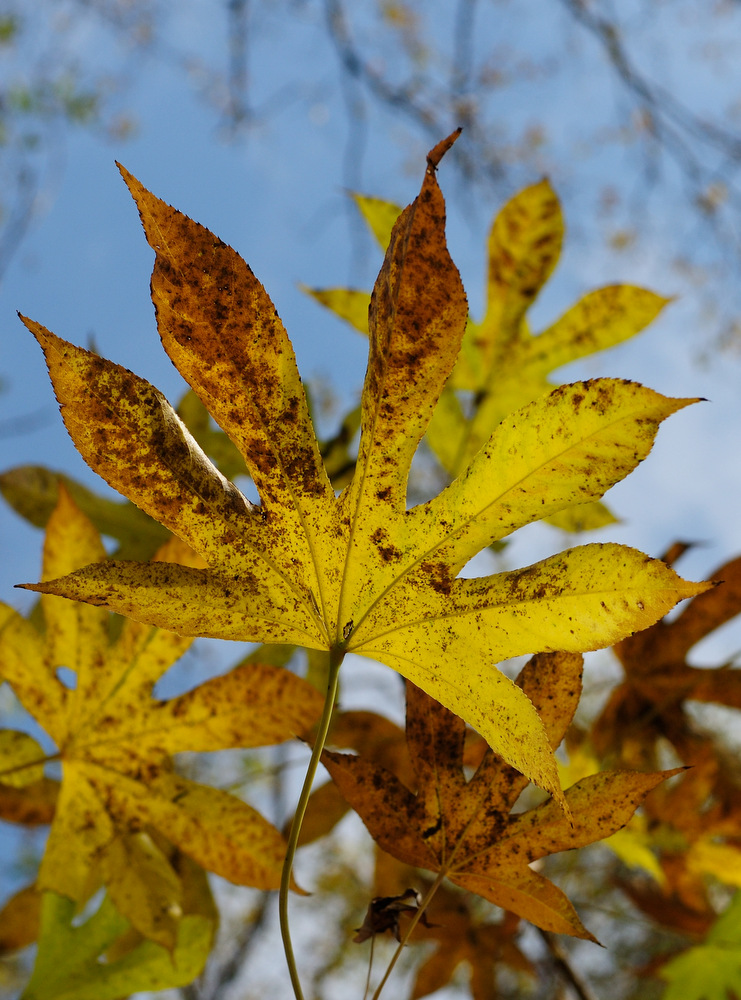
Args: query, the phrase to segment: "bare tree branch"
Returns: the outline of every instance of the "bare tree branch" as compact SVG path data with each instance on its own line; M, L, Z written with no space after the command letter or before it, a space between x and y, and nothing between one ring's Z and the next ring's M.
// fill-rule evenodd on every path
M609 63L626 89L640 102L648 113L647 125L656 139L677 156L683 158L683 167L696 175L700 164L685 136L689 136L721 152L729 160L735 162L741 161L741 136L704 119L694 113L661 86L651 82L635 67L628 54L616 25L593 11L581 0L557 0L574 19L591 33L599 42Z
M248 98L248 0L227 0L228 26L228 91L229 97L228 114L232 130L238 128L251 117Z

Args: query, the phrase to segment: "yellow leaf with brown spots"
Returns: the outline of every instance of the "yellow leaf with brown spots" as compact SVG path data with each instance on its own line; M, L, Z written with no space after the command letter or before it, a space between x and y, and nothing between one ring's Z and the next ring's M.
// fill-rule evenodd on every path
M5 623L0 631L0 671L28 712L40 722L56 746L51 758L62 762L62 778L38 885L81 902L100 878L107 883L118 909L149 939L173 948L178 934L179 878L160 849L142 831L158 831L202 866L235 882L265 889L278 888L285 849L283 836L251 806L232 795L189 781L173 773L172 755L181 751L203 751L277 744L309 730L320 714L323 698L312 686L282 668L254 663L242 665L166 702L152 698L152 687L188 648L193 640L129 619L113 643L109 638L109 613L104 609L43 594L43 633L6 605L0 609ZM61 486L58 504L49 521L44 550L43 577L64 575L95 558L97 568L106 563L98 534ZM27 735L0 733L0 782L16 786L33 780L23 791L31 794L40 782L45 754ZM179 568L203 566L202 560L177 538L160 549L154 570L177 558ZM10 818L24 819L22 799ZM42 818L51 820L51 807Z
M151 285L160 336L168 355L243 456L262 503L254 506L214 468L158 390L125 369L61 340L35 322L24 321L43 347L67 429L87 462L111 484L189 544L209 567L106 561L30 588L85 601L179 633L276 643L368 656L388 664L477 728L498 753L550 793L561 796L555 763L542 723L530 701L494 664L505 657L542 650L599 648L657 620L679 600L703 590L637 552L613 545L578 548L527 569L470 580L457 578L467 561L496 539L534 520L598 498L648 454L659 421L684 404L630 383L605 379L563 388L512 416L448 489L428 503L407 510L407 483L411 462L459 354L467 317L466 295L445 243L445 207L435 168L456 133L431 151L420 194L396 221L369 307L369 360L362 398L359 454L351 483L336 497L321 457L291 343L268 294L242 259L214 235L155 197L123 170L156 257Z
M559 258L565 227L557 197L547 180L524 189L506 203L493 221L488 242L487 306L480 322L469 316L459 358L442 393L427 431L427 442L448 474L455 477L463 471L503 418L553 389L549 376L567 363L609 348L637 334L657 316L668 300L636 285L611 285L588 293L549 327L534 335L527 324L527 312L551 274ZM362 332L367 332L368 294L355 289L305 289L313 298ZM571 531L591 530L616 521L603 504L594 500L577 509L567 508L546 517L554 526ZM384 237L400 209L378 199L355 197L366 223L384 248Z
M476 407L468 420L460 409L454 413L452 402L437 411L429 428L428 441L451 475L459 475L503 418L553 389L548 376L568 363L609 348L637 334L657 316L669 300L646 289L630 285L610 285L588 293L547 328L534 335L527 322L527 313L558 263L564 234L564 223L558 198L547 179L524 189L507 202L492 222L488 243L487 307L480 322L469 318L459 361L445 391L452 396L459 390L475 393ZM603 524L613 520L599 504L589 514L592 523ZM574 530L584 529L567 521L570 512L563 512L559 525Z

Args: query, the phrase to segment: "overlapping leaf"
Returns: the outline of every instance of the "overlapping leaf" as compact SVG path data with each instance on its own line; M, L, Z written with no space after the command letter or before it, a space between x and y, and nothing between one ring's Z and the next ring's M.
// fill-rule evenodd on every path
M642 288L629 285L612 285L588 293L553 324L536 335L531 333L526 316L559 259L565 226L557 196L546 180L526 188L507 202L493 221L488 240L487 304L480 323L469 317L459 359L444 389L428 429L427 441L449 475L458 476L504 417L553 388L548 376L568 363L613 346L637 334L656 317L668 300ZM356 289L333 288L329 289L304 289L315 299L365 334L370 294ZM384 250L399 207L377 199L354 196L361 214ZM583 530L601 526L615 520L601 503L593 502L579 509L564 510L550 517L551 522L568 530ZM465 404L461 391L474 401Z
M624 827L603 841L603 845L611 850L623 863L626 867L647 873L662 887L666 885L666 878L655 852L656 839L651 828L653 824L647 816L644 802L644 812L635 814ZM565 740L568 756L568 762L564 763L559 759L559 769L562 785L568 786L584 778L599 772L600 764L584 739L585 733L572 726Z
M97 910L82 923L75 921L75 903L54 893L46 893L43 904L39 948L32 977L22 996L22 1000L113 1000L146 990L161 990L189 984L200 974L210 952L216 925L216 916L212 905L206 905L191 892L185 914L179 924L177 939L171 951L150 941L125 941L129 925L107 895Z
M718 885L741 888L741 789L732 772L720 768L716 759L707 754L704 760L691 768L674 784L656 789L646 802L645 809L652 849L661 867L661 884L625 888L632 899L658 923L697 936L697 928L713 917Z
M184 779L173 772L171 755L179 751L258 746L280 742L308 730L321 712L322 698L313 687L283 669L257 664L242 665L170 701L152 700L152 686L191 644L191 639L128 620L114 644L109 643L109 613L104 609L42 595L45 630L42 634L9 606L0 606L0 675L11 684L20 701L48 733L62 763L63 777L38 885L79 901L101 880L105 881L118 908L149 938L173 946L181 888L162 846L143 831L158 830L204 867L238 883L273 889L279 884L285 845L280 833L250 806L229 794ZM103 566L105 554L96 531L62 487L59 503L49 523L44 552L44 577L56 578L82 565ZM40 784L46 753L29 737L22 734L0 739L0 781L13 787L30 780ZM159 552L159 560L178 559L181 567L203 564L181 541L174 539ZM74 673L72 690L60 679L60 666ZM152 564L155 572L171 564L162 561Z
M470 990L473 1000L496 1000L500 995L497 986L497 973L504 965L530 977L535 974L535 968L516 943L520 920L515 914L506 913L500 922L492 922L474 918L464 896L440 889L430 910L428 927L418 925L411 940L435 942L437 948L422 964L416 973L411 994L411 1000L418 1000L435 992L450 983L458 966L464 964L469 967Z
M123 559L149 559L168 538L168 531L131 503L121 503L97 495L67 475L34 465L22 465L0 474L0 492L8 504L20 515L36 527L45 528L58 501L59 484L63 483L77 505L90 519L101 534L115 539L118 543L116 556Z
M660 621L652 627L617 644L614 650L623 667L625 679L616 687L603 711L593 725L592 741L602 755L610 753L629 766L650 766L657 755L657 740L666 739L673 743L682 760L688 764L698 764L707 756L708 740L699 737L686 711L685 702L691 700L716 703L741 710L741 671L730 666L696 667L687 662L688 655L698 642L741 612L741 557L737 557L717 569L711 576L719 583L715 588L695 598L671 621Z
M45 528L58 499L59 482L63 483L79 507L90 519L101 534L117 541L114 558L149 560L169 536L169 531L130 502L116 502L95 493L68 475L33 465L20 465L0 474L0 493L14 511L35 527ZM178 403L177 412L193 436L222 474L231 479L247 475L245 463L236 447L224 432L213 426L207 410L193 391L189 390ZM360 411L357 406L344 417L336 434L322 442L321 450L327 472L336 490L346 485L355 463L349 448L360 424Z
M736 893L732 901L710 931L705 942L689 949L666 964L661 971L661 976L669 983L662 1000L726 1000L741 993L741 893Z
M59 782L50 778L42 778L41 781L19 787L15 787L0 782L0 820L31 826L48 824L52 822L59 791Z
M405 863L445 874L451 881L527 919L546 930L592 939L563 892L529 866L531 862L548 854L583 846L612 834L627 822L646 794L673 771L643 774L634 772L605 772L583 779L564 793L574 819L572 824L553 800L521 814L510 813L527 780L489 751L469 782L463 769L465 724L414 686L407 685L407 741L417 785L412 791L395 774L360 757L326 751L322 759L336 784L382 849ZM553 747L558 746L572 718L581 691L581 657L562 653L537 655L526 665L518 682L539 710Z
M480 899L443 882L437 889L428 906L407 941L407 945L434 944L434 950L425 949L425 956L417 967L411 992L411 1000L432 994L449 983L460 982L461 966L468 966L472 1000L497 1000L497 985L501 972L511 979L513 972L523 981L526 989L536 970L517 941L523 926L520 918L514 913L487 914L488 907ZM418 870L395 859L377 846L373 889L374 897L389 897L403 901L413 893L408 913L399 923L400 934L404 935L417 907L416 901L426 897L432 881L422 876ZM380 750L382 746L368 734L361 741L368 744L368 751ZM405 771L411 769L409 758L395 753L396 763ZM467 734L477 744L481 741L470 729ZM498 920L489 920L488 916L498 916ZM342 741L352 735L348 730Z
M471 421L458 422L458 433L455 437L455 460L447 466L455 475L485 442L494 427L504 416L550 389L548 375L568 363L613 346L636 334L655 318L668 300L643 288L627 285L610 285L587 294L552 325L536 335L532 335L525 316L558 262L565 228L558 198L547 180L526 188L509 201L495 218L489 235L488 250L487 304L482 321L469 323L463 344L460 362L452 375L451 388L477 393L480 402ZM455 428L442 412L440 427L432 426L432 433L451 435Z
M370 361L363 392L359 454L352 483L336 498L321 459L290 341L266 292L240 257L217 238L153 196L124 171L156 258L151 286L160 335L169 356L243 456L263 503L255 507L211 465L158 390L128 371L57 338L35 322L25 321L43 347L68 431L88 463L110 483L193 547L209 567L107 562L31 588L115 609L142 622L176 629L182 634L276 642L371 656L398 670L477 728L498 752L543 787L559 795L555 765L545 731L530 701L493 666L504 657L536 650L597 648L652 623L678 600L703 590L634 550L611 545L578 548L523 570L472 580L456 579L461 569L479 550L526 523L599 497L647 455L659 422L687 402L668 400L640 386L615 380L579 383L536 401L501 425L458 480L431 502L406 510L409 466L459 351L468 312L465 295L444 239L445 210L434 170L450 139L432 151L420 194L397 221L370 304Z
M369 711L357 710L335 713L327 742L329 746L351 749L367 760L375 763L394 773L404 781L411 780L412 773L406 746L404 730L385 717ZM329 833L348 811L349 806L334 783L329 780L311 792L301 829L299 845L303 846ZM380 895L390 894L379 890Z
M39 934L41 907L43 895L33 883L18 891L5 902L0 910L0 956L4 957L7 953L22 949L36 941Z

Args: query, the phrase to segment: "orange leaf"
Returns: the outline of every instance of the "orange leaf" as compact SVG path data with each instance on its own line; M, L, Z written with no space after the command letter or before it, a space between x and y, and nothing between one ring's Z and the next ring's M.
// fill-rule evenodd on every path
M446 875L451 881L531 921L543 929L594 940L581 923L569 900L557 887L529 867L531 862L548 854L579 847L607 837L626 824L646 793L675 771L653 773L607 772L586 778L566 791L565 798L573 817L572 823L553 799L522 814L510 814L526 780L489 751L469 782L463 771L465 724L421 691L408 684L407 740L416 782L415 792L388 770L361 757L325 752L323 759L334 781L382 849L403 862ZM535 657L524 669L518 682L544 716L553 745L557 745L570 721L580 692L581 657L563 653Z

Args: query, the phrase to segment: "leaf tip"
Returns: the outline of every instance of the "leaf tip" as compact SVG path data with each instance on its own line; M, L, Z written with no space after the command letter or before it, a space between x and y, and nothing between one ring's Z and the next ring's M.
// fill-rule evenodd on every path
M563 791L559 784L558 791L553 793L554 797L570 827L573 830L575 826L574 818Z
M122 177L127 184L132 177L131 173L118 161L114 161L117 168Z
M116 165L133 199L139 207L141 197L147 192L144 186L120 163L116 160Z
M23 324L34 337L45 353L53 344L64 344L62 340L41 324L27 317L18 311L17 315Z
M714 579L714 580L701 581L696 583L687 580L688 586L693 588L691 596L699 596L699 595L715 588L723 583L723 580Z
M459 126L455 131L435 145L431 151L427 154L427 160L428 172L434 173L438 166L442 158L458 138L462 131L462 127Z
M16 313L18 317L23 324L36 338L38 341L38 335L36 331L38 324L37 324L18 310L17 309Z
M672 413L675 413L682 409L694 404L709 401L704 397L667 397L673 405Z

